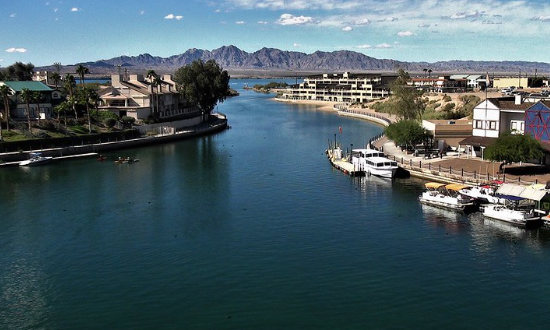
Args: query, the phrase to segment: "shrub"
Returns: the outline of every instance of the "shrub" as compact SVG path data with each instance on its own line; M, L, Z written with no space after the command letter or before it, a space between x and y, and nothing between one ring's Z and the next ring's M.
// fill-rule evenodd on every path
M135 122L135 118L127 116L123 116L120 121L121 121L123 126L128 128L132 126Z
M455 107L455 103L448 103L446 104L444 105L446 106L443 106L442 110L446 112L451 112Z
M445 102L449 102L453 100L452 99L450 96L446 95L443 97L443 101Z
M116 125L117 121L116 119L112 118L108 118L104 120L104 122L105 126L109 128L113 128Z

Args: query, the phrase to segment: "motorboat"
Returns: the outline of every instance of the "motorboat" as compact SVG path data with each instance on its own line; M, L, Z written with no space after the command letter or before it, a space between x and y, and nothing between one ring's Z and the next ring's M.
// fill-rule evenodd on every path
M527 207L523 208L517 205L513 206L508 202L505 204L490 204L482 206L484 216L493 219L505 222L521 228L536 228L542 224L541 216L536 213L534 207Z
M497 204L501 202L501 199L496 195L496 191L497 187L494 185L487 184L485 185L475 186L471 187L467 187L459 191L461 194L474 199L480 204L485 204L489 203L493 204Z
M398 168L397 162L391 160L386 157L383 152L373 149L367 148L369 149L353 149L351 155L351 161L354 166L367 174L370 174L386 178L390 178L394 177L396 172Z
M424 204L447 209L468 213L476 210L476 206L474 203L472 198L465 196L459 193L460 190L466 188L467 186L459 184L447 184L432 182L430 182L425 184L426 189L419 198L419 201Z
M19 166L34 166L41 165L50 161L54 158L52 157L46 157L42 155L43 154L38 152L37 152L30 153L30 159L19 162Z

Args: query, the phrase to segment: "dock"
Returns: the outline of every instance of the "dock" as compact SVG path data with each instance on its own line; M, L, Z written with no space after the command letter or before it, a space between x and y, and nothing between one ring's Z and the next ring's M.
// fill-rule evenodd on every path
M338 147L337 149L327 149L326 152L328 158L332 166L337 169L348 175L353 176L364 176L366 172L355 168L353 164L350 163L347 159L342 157L341 151Z

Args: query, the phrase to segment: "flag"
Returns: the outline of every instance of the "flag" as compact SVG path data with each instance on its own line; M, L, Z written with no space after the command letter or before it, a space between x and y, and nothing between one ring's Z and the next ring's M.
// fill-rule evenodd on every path
M339 133L342 134L342 126L339 126Z

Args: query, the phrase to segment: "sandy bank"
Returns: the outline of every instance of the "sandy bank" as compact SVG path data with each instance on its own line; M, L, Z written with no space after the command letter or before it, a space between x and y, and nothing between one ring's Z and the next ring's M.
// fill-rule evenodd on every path
M335 111L334 109L334 105L340 102L321 101L307 100L292 100L276 98L272 98L272 100L285 103L301 105L311 105L316 106L320 109L318 110L331 111Z

